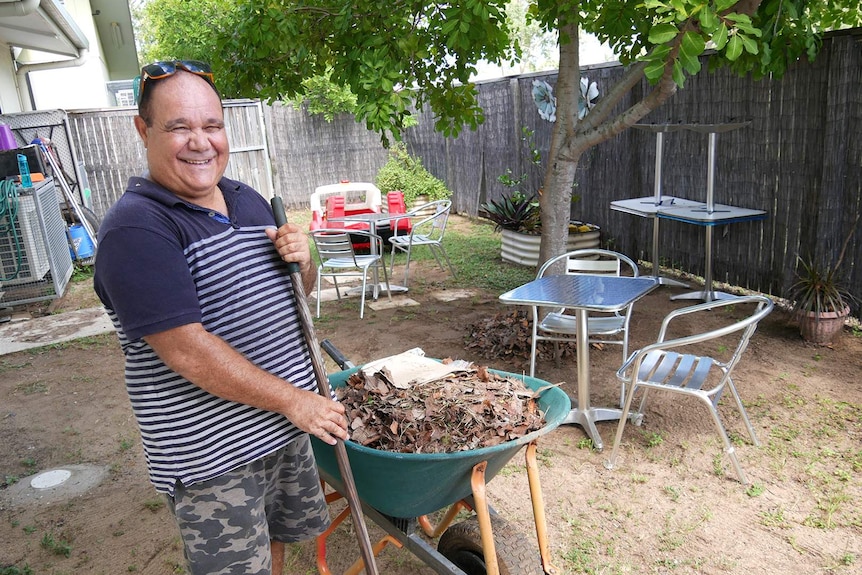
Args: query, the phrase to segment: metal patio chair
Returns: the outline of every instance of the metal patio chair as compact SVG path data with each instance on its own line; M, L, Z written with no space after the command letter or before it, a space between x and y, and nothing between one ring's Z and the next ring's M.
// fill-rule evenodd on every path
M643 389L640 405L633 419L636 425L642 423L648 390L655 390L694 397L703 402L707 407L741 483L748 483L717 410L718 403L724 389L729 390L754 446L760 445L731 376L757 327L758 323L772 311L773 303L769 298L757 295L718 300L679 309L668 314L663 320L656 343L648 345L634 353L617 372L617 377L629 386L610 457L604 465L611 470L615 465L619 447L635 393ZM720 318L725 321L722 327L688 336L666 339L670 323L680 317L710 312L710 319ZM678 348L715 340L722 338L721 346L734 350L724 362L711 357L679 352ZM731 306L737 308L750 307L754 309L742 319L734 319L734 310L724 309ZM697 318L690 318L690 323L695 323Z
M376 272L382 269L387 295L391 302L391 292L386 267L383 261L382 242L380 236L363 230L329 229L321 229L310 233L320 261L317 271L317 291L316 316L320 318L321 288L322 277L332 277L338 299L342 299L338 283L338 278L358 277L362 278L361 291L360 318L364 318L364 308L366 296L368 276L370 272L374 280L373 295L376 300L378 288ZM356 254L353 243L357 237L371 243L376 243L376 253L361 255Z
M639 273L637 264L627 256L618 252L595 248L586 248L572 251L550 259L541 266L537 273L537 279L550 274L562 263L566 274L614 275L630 275L636 278ZM538 341L554 341L556 358L559 359L559 343L564 342L575 342L577 337L577 323L575 313L562 308L548 312L540 318L541 310L540 306L532 306L532 335L530 365L530 376L534 378L537 346ZM590 343L599 343L620 345L622 349L621 364L628 356L628 342L629 326L633 303L620 312L604 313L590 312L588 319L588 332ZM621 407L625 396L625 388L622 388L620 398Z
M456 274L443 245L443 240L451 207L451 200L435 200L412 209L406 213L404 217L415 218L421 213L433 210L432 214L413 223L408 233L399 233L399 222L404 218L398 218L392 222L393 235L389 239L392 249L390 260L390 270L394 269L394 262L396 251L401 251L407 254L404 279L404 287L408 284L409 268L412 251L415 247L422 246L428 247L441 269L446 269L441 261L445 260L452 275Z

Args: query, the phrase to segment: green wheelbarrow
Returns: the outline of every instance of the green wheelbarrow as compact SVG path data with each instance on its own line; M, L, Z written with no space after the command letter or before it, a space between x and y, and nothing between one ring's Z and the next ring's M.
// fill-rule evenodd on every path
M407 548L438 573L449 575L538 575L552 573L543 503L536 460L537 439L559 426L570 412L570 400L564 392L542 380L494 370L499 375L519 378L532 390L544 389L538 399L539 407L545 415L545 426L521 438L490 447L451 453L397 453L369 448L350 441L345 442L354 480L364 513L388 534L372 547L377 555L388 543ZM539 550L536 554L528 540L489 507L485 494L486 485L524 445ZM312 443L322 480L335 490L327 496L330 502L341 498L344 491L334 448L312 437ZM349 376L357 370L327 340L321 345L345 370L328 375L332 389L344 386ZM346 508L333 522L329 530L317 539L318 570L323 575L332 573L326 564L326 538L350 513ZM349 575L362 572L363 564L360 558L344 574ZM446 510L436 527L427 515ZM469 518L456 524L455 520L464 509L475 513ZM435 550L419 533L420 529L429 538L438 542Z

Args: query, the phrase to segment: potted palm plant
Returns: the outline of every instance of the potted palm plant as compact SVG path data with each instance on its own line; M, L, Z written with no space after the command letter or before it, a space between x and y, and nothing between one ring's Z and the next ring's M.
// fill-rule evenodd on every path
M800 332L804 340L814 343L823 344L830 343L842 329L846 319L850 312L850 304L854 301L854 297L846 287L841 283L838 271L848 244L856 227L855 223L845 240L838 258L835 263L831 265L811 259L805 260L798 258L797 278L790 290L790 297L793 301L792 312L800 327Z
M794 301L792 311L799 325L802 337L807 341L820 344L830 343L841 330L850 311L849 303L852 299L850 292L840 284L837 274L837 266L831 266L799 258L799 269L796 281L791 288L791 297Z

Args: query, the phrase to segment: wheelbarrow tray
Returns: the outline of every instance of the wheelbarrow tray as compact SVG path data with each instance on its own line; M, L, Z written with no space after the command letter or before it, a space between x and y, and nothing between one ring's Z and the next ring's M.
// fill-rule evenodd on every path
M569 397L557 387L547 387L538 399L539 408L545 415L545 426L518 439L494 446L451 453L399 453L369 448L350 441L345 444L358 495L364 503L389 516L399 518L411 518L433 513L472 494L471 479L473 466L486 460L485 480L489 482L523 446L556 428L568 415L571 407ZM312 443L318 466L327 474L341 482L341 477L334 448L313 437ZM499 375L522 379L529 389L536 390L551 384L543 380L495 370L490 370ZM330 385L334 389L344 386L349 376L357 371L359 367L330 374Z

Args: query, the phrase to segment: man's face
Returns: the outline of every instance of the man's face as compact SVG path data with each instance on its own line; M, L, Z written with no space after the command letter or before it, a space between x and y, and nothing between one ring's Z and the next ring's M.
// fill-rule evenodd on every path
M193 74L179 70L175 75L162 80L152 94L152 126L147 126L141 117L135 117L135 125L145 144L150 178L189 203L207 205L216 191L217 185L225 170L229 156L229 148L224 125L222 106L218 96L205 80Z

